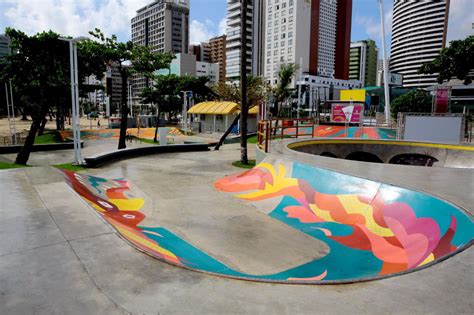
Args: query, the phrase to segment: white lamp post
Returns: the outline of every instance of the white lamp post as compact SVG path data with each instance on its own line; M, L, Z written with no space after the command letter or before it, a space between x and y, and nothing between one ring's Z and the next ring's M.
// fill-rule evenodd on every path
M384 72L385 106L385 112L387 124L389 124L391 116L390 109L390 99L389 76L389 69L387 59L386 45L385 34L385 28L384 7L383 0L378 0L380 7L381 22L382 38L383 63L384 69L383 74Z
M188 94L193 91L179 91L184 94L184 99L182 113L182 127L184 132L187 133L188 125L187 121L188 119L187 115L188 105Z
M70 50L70 61L71 83L72 110L72 115L73 121L72 125L73 129L74 149L74 161L76 165L80 165L84 164L81 154L81 141L80 128L79 105L79 92L78 85L79 87L78 76L77 49L77 43L84 40L88 40L88 38L86 37L71 38L73 39L65 38L59 38L61 40L69 42Z

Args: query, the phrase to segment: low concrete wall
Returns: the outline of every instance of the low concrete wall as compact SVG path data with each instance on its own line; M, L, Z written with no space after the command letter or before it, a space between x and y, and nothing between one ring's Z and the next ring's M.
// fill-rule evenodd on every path
M74 145L73 142L66 142L68 143L42 144L38 144L33 146L32 151L33 152L52 151L63 150L69 150L74 149ZM12 154L20 152L23 146L24 145L16 145L14 146L6 146L4 147L0 146L0 154ZM83 147L85 143L81 142L81 147Z
M149 155L168 153L182 152L186 152L205 151L209 150L209 144L186 144L184 145L177 145L157 146L159 145L127 149L114 151L93 156L84 158L88 167L95 168L101 166L105 164L114 162L120 160Z
M299 152L342 159L346 159L351 154L358 152L370 153L376 156L384 163L390 163L392 159L405 154L411 155L415 154L433 157L438 161L433 164L434 167L473 168L474 168L474 146L463 146L416 142L390 141L349 140L312 140L293 143L288 146L289 148Z

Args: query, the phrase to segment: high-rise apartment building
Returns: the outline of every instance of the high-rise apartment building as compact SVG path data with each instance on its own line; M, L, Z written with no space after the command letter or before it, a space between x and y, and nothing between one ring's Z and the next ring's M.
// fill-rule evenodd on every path
M8 36L4 35L0 35L0 59L9 54L10 54L10 49L9 44L10 46L10 40Z
M162 53L166 52L179 53L187 53L189 45L189 15L190 9L189 0L154 0L153 2L137 11L137 15L131 20L132 40L134 44L151 47L152 51ZM142 89L147 86L147 80L143 78L135 78L133 85L133 97L137 98Z
M361 81L363 86L374 86L376 85L378 61L378 50L375 41L369 39L367 40L359 41L351 43L350 55L349 72L349 80L357 80Z
M425 88L436 84L437 74L417 74L422 65L435 59L441 49L445 48L449 13L450 0L428 1L411 1L395 0L393 11L392 38L390 67L390 71L403 75L403 86L413 88Z
M269 83L274 84L278 83L278 74L281 64L290 63L298 63L304 73L314 76L345 80L349 79L349 62L351 27L352 9L352 0L267 0L265 19L266 26L265 39L265 77Z
M209 43L202 42L199 44L194 44L189 46L189 51L188 53L196 56L196 61L203 62L209 62L210 54L210 48Z
M226 78L226 34L218 37L212 38L209 41L209 46L210 50L209 57L209 63L219 63L219 82L225 82Z
M265 0L248 0L247 15L247 47L246 51L247 55L247 73L251 73L255 75L262 75L263 36L264 26L263 21L265 4ZM238 80L240 76L241 37L241 0L227 0L227 27L226 31L227 35L226 50L226 78L229 80Z

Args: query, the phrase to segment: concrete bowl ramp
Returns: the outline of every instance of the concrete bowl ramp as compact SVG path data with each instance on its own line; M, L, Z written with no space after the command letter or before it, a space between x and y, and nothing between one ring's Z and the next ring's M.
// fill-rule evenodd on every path
M347 139L343 140L314 140L295 142L288 145L289 148L298 152L306 153L321 156L365 162L420 166L437 167L464 168L474 168L474 146L462 145L455 145L417 142L395 141L384 141L356 140Z
M132 188L126 179L112 180L64 171L68 184L132 245L138 249L158 259L177 266L197 271L226 277L253 281L304 284L350 283L394 276L428 267L450 257L472 245L474 236L474 224L471 216L460 208L446 201L427 194L339 173L298 162L267 157L261 164L249 171L217 180L214 187L219 191L236 194L236 198L252 204L258 209L302 234L325 244L328 249L322 256L285 270L269 274L256 274L245 272L221 261L206 252L206 244L192 244L164 227L158 226L147 227L143 225L146 218L143 199L135 197ZM159 216L153 223L159 222Z

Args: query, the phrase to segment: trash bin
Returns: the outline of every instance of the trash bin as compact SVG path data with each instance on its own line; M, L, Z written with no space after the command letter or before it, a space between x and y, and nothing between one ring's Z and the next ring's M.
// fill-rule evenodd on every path
M169 128L159 128L159 139L160 145L165 146L167 145L167 137L169 130Z

